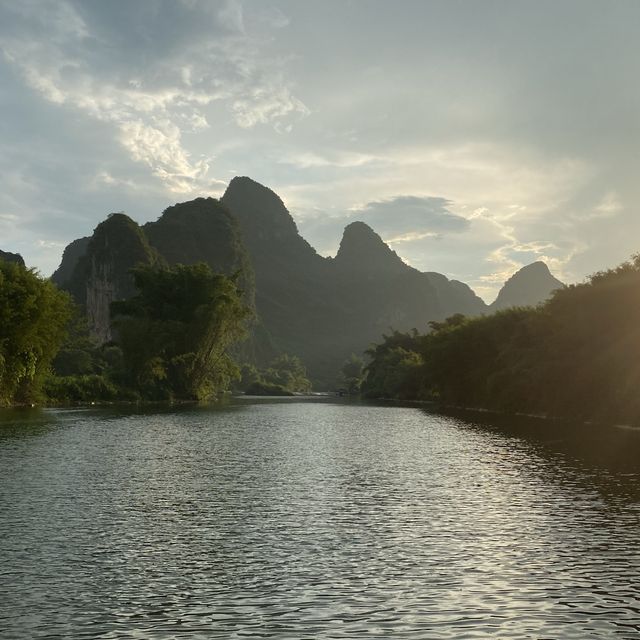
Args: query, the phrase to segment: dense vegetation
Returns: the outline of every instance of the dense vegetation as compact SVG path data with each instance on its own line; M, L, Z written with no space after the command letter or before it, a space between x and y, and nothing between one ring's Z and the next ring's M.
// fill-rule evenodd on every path
M241 372L241 378L236 387L249 395L292 395L296 392L307 392L311 390L311 383L307 377L306 369L299 357L282 354L276 358L264 369L258 369L254 364L243 364Z
M369 351L370 361L362 391L369 397L389 397L403 399L432 399L451 405L621 422L640 423L640 283L640 256L616 268L597 273L585 283L558 290L548 302L538 307L515 308L472 319L457 315L439 323L430 323L430 333L393 333Z
M250 313L233 278L213 273L207 265L202 263L190 266L178 265L172 268L137 267L133 272L137 295L125 301L112 303L117 342L122 350L128 386L138 391L142 397L153 399L174 399L205 400L226 389L240 373L229 355L228 348L245 335L245 321Z
M31 403L42 399L42 389L51 364L64 338L67 324L71 314L71 303L68 295L60 291L50 282L42 278L33 270L27 269L19 263L0 260L0 406L21 403Z
M76 304L72 318L67 327L67 335L52 363L51 372L45 381L44 390L47 400L52 403L65 404L84 402L126 400L135 400L140 397L134 390L127 387L124 372L123 356L121 348L114 343L100 344L90 336L86 318L81 307Z
M232 346L245 336L247 320L252 316L234 279L213 272L206 264L169 267L142 264L131 271L137 293L129 299L112 303L113 340L101 345L91 334L82 307L77 307L75 316L69 325L68 336L53 362L53 374L47 378L45 389L49 400L57 403L127 400L207 400L228 390L233 382L240 378L240 371L230 354Z
M242 342L254 317L251 301L239 287L240 272L230 277L214 273L206 263L168 267L162 260L142 261L125 274L131 281L131 296L111 303L111 340L105 342L97 335L83 297L78 305L52 282L25 268L23 262L6 253L0 258L0 405L40 402L59 403L134 400L206 400L230 390L272 395L287 395L312 389L304 366L298 357L281 354L260 369L247 358ZM134 224L126 217L116 213L103 223L89 243L100 250L110 242L99 243L103 229L130 228Z
M249 306L253 306L255 294L254 276L249 256L243 244L238 222L221 202L211 197L197 199L168 207L157 221L147 223L141 228L149 243L166 262L170 266L181 264L189 265L201 262L207 264L213 272L227 275L238 274L237 281L243 292L245 301Z
M340 372L340 381L342 384L342 391L344 391L351 395L355 395L360 393L362 381L364 376L364 370L365 364L362 358L352 353L351 356L344 362Z

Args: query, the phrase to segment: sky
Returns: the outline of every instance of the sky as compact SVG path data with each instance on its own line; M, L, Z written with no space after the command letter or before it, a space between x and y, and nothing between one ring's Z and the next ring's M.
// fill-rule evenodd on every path
M408 263L423 271L436 271L465 282L490 303L502 283L521 266L541 259L564 282L578 282L595 271L615 266L640 250L640 219L636 207L640 194L640 1L574 0L498 1L272 0L0 0L0 250L18 252L46 276L58 266L64 247L75 238L88 235L110 212L123 211L140 223L156 219L167 206L201 196L220 196L233 175L247 175L274 190L284 200L304 237L323 255L335 255L345 226L356 219L368 223Z

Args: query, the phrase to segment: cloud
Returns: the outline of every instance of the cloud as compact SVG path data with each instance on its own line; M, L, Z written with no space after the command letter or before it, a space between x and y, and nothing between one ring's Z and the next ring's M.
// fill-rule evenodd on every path
M429 237L440 237L446 234L462 232L469 228L469 221L463 217L452 213L447 207L451 204L447 199L439 197L425 197L404 195L390 198L383 200L370 202L362 206L357 206L351 209L351 215L367 223L391 243L413 241Z
M640 3L573 0L525 4L487 0L471 20L465 3L406 2L401 11L385 1L306 3L289 0L242 1L180 0L94 1L76 0L25 0L0 3L0 235L5 249L21 250L33 263L56 266L55 248L39 247L38 240L64 241L88 233L107 212L123 209L140 221L154 217L173 200L220 193L233 174L249 175L283 195L305 236L325 254L334 254L344 226L358 217L369 223L413 265L467 281L488 299L504 278L525 263L544 258L560 278L571 282L628 258L639 247L640 223L635 206L640 199L637 171L639 85L628 80L638 75Z
M4 18L5 28L0 27L0 47L6 61L20 72L27 84L52 104L74 109L83 114L114 127L115 135L134 160L145 164L169 191L183 194L207 191L211 181L211 157L193 157L184 140L185 133L206 130L217 103L226 109L229 118L238 128L250 129L263 124L281 132L289 132L295 122L310 113L303 102L294 95L282 71L284 60L269 55L269 39L265 30L285 28L283 15L262 11L264 17L252 31L247 25L240 2L230 1L214 9L211 3L189 3L178 5L147 2L124 6L116 3L88 3L59 1L17 3L0 10L0 18Z
M614 191L609 191L604 196L600 202L594 207L592 211L586 214L586 218L609 218L613 217L620 212L624 208L617 193Z
M364 167L364 166L383 163L384 159L378 156L353 152L343 151L326 154L321 154L315 151L302 151L304 152L285 154L275 160L280 164L286 165L304 170L308 169L327 168L350 169Z

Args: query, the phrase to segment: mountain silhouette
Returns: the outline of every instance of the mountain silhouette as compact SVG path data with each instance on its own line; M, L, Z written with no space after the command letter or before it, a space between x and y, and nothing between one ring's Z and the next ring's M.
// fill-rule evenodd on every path
M109 302L133 295L130 269L137 264L191 264L204 261L215 271L236 276L247 303L255 310L255 319L250 328L251 335L239 356L263 365L280 352L301 357L317 387L326 388L334 384L341 365L352 353L360 353L390 331L426 330L430 320L440 321L453 314L481 315L490 309L467 285L435 272L422 272L405 263L370 226L358 220L346 225L336 258L322 257L300 234L294 219L277 193L246 176L232 179L221 199L200 198L168 207L158 220L139 226L125 214L114 214L98 226L91 237L74 241L65 250L60 267L51 278L85 306L93 335L100 340L109 339ZM561 285L540 262L523 269L508 282L494 304L498 308L515 304L534 304L546 298L551 290Z
M489 310L492 312L515 306L534 306L548 299L553 291L564 287L565 285L551 274L546 264L541 261L537 261L522 268L507 280L499 292L495 301L489 306Z

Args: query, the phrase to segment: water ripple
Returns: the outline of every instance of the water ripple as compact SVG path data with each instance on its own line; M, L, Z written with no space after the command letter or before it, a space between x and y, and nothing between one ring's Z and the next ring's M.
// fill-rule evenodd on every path
M6 413L0 429L0 636L10 638L250 638L315 639L368 638L640 638L640 434L624 433L614 456L615 435L607 433L607 447L587 446L585 434L566 434L559 426L530 429L438 415L414 408L286 401L244 404L217 410L190 410L138 415L106 411L40 412L30 421Z

